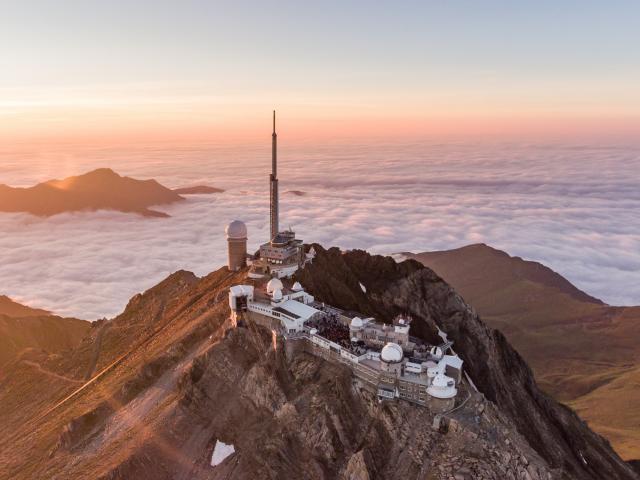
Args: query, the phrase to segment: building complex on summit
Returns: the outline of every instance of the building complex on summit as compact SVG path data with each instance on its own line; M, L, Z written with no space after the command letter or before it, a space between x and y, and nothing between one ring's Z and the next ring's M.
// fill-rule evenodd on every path
M452 351L452 342L447 342L444 333L442 345L428 345L421 340L410 335L411 318L407 316L396 317L391 325L319 302L296 281L290 279L297 271L313 261L315 254L313 247L306 251L302 240L297 239L293 230L280 231L277 167L277 139L274 110L272 141L272 170L270 176L270 238L253 256L247 253L247 226L237 219L226 227L228 246L228 266L231 271L246 271L245 283L232 286L229 291L229 303L232 321L237 325L253 322L264 326L284 337L290 350L302 349L327 359L348 365L359 383L376 394L381 401L400 399L431 408L436 411L445 411L454 407L459 385L462 381L462 360Z

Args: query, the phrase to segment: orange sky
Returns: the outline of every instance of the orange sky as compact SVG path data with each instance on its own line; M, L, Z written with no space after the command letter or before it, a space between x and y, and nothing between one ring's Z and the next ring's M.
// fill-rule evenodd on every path
M266 102L244 103L225 103L206 100L180 99L127 102L105 98L99 101L84 100L70 103L38 102L0 106L0 139L4 144L41 143L89 143L169 141L205 142L250 141L269 135L271 108L277 108L279 131L291 141L355 138L406 138L423 137L446 138L469 138L484 137L560 139L565 138L632 138L640 135L640 117L631 109L600 111L596 108L553 108L486 102L477 102L466 105L425 100L417 104L349 102L335 105L319 103L288 103L272 105Z
M494 136L514 138L542 137L627 138L640 135L640 31L637 27L640 5L636 2L550 2L450 2L410 1L397 5L381 2L279 2L274 7L260 2L191 1L160 6L155 2L75 2L66 6L64 1L44 3L36 10L18 1L4 9L0 43L0 140L3 144L44 142L216 141L264 138L271 109L278 109L281 128L291 140L354 137L461 137Z

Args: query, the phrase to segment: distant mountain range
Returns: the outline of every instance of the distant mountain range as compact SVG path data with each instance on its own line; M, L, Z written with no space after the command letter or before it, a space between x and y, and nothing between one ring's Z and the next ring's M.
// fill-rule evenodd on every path
M608 438L623 458L640 458L640 314L640 307L620 307L610 306L580 290L560 275L542 264L524 260L483 244L477 244L453 250L402 255L417 260L429 267L455 288L489 325L502 331L532 367L540 386L559 400L570 405L597 431Z
M39 216L50 216L66 212L112 210L152 217L168 217L166 213L151 209L150 206L171 204L185 199L179 194L188 194L219 193L221 189L205 186L195 186L172 190L153 180L139 180L122 176L107 168L100 168L82 175L69 177L62 180L52 180L27 188L18 188L0 184L0 212L24 212Z

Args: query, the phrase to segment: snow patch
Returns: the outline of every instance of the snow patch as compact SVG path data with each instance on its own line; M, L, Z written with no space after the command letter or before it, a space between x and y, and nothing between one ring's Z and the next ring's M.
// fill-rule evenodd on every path
M226 444L218 440L214 448L212 455L211 462L211 466L215 467L216 466L223 462L226 458L235 453L235 447L231 444Z
M359 281L359 285L362 291L365 293L367 292L366 287L360 282Z

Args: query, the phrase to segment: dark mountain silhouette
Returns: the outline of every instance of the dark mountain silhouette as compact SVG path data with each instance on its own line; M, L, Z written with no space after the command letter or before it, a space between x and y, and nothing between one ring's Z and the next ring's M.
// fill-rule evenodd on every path
M113 210L130 213L136 213L144 216L167 217L166 213L153 210L148 207L178 202L184 199L179 194L153 180L139 180L119 175L109 168L101 168L82 175L69 177L62 180L52 180L27 188L15 188L0 184L0 211L9 212L24 212L39 216L49 216L66 212L105 210Z

